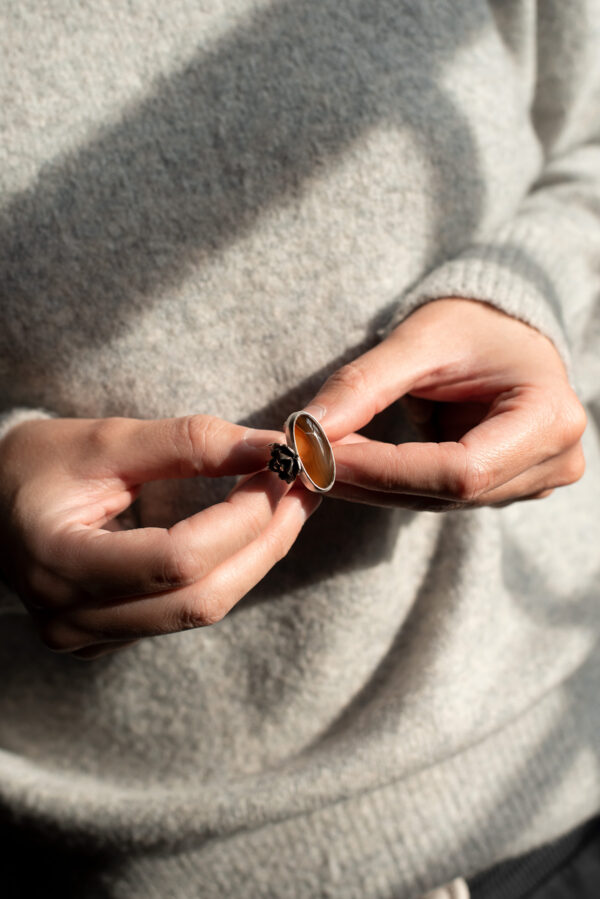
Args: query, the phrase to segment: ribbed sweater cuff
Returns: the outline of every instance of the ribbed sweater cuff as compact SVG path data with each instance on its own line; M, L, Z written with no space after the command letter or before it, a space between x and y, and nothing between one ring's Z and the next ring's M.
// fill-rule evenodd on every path
M510 239L491 244L475 244L456 257L442 264L406 293L398 298L397 308L391 319L377 334L383 339L409 315L422 305L435 299L457 297L485 302L535 328L553 342L567 369L569 380L573 382L572 358L567 340L553 271L546 266L542 267L535 259L543 248L544 235L537 234L523 222L511 228ZM524 243L529 248L526 253L523 248Z

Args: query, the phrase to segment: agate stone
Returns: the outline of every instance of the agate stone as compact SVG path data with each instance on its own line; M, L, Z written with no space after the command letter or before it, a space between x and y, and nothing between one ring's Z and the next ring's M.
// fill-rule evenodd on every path
M323 429L316 419L307 413L300 412L292 416L287 429L292 431L289 435L292 439L304 472L312 484L307 483L304 478L305 485L323 492L328 491L333 485L335 478L335 462L331 447Z

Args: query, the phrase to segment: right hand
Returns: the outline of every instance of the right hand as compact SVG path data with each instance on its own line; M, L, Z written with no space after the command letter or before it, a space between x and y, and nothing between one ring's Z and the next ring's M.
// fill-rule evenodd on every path
M3 548L2 573L31 614L44 643L52 650L90 659L146 637L217 623L289 551L308 516L318 507L321 497L298 486L290 487L264 468L270 455L268 443L283 441L280 432L248 429L205 414L148 421L127 418L31 420L14 426L0 443L0 544ZM213 477L259 472L240 481L225 500L180 521L168 529L156 527L122 530L114 519L132 503L144 482L167 478Z

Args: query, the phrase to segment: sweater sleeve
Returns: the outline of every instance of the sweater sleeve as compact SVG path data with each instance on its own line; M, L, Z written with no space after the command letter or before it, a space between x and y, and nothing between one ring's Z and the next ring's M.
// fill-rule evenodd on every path
M598 390L598 371L593 378L581 371L593 357L590 340L600 341L600 0L577 0L569 4L556 0L538 2L536 25L537 71L535 94L529 115L541 146L543 161L538 177L510 220L440 265L400 296L392 319L378 333L383 338L416 308L431 300L452 296L484 301L534 327L551 339L565 362L573 386L588 394Z

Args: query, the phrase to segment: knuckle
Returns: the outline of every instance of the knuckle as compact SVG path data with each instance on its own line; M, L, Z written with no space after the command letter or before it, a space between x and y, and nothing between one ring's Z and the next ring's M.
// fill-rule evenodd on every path
M454 483L450 485L450 493L453 499L457 499L461 502L466 503L474 502L491 487L491 473L488 467L482 462L473 458L465 452L464 465L460 474L456 479Z
M554 492L554 488L548 488L540 491L527 498L535 500L543 499L549 496Z
M73 642L69 638L69 634L67 630L58 623L54 621L42 622L38 627L38 633L43 644L51 651L57 653L65 653L70 651L73 646Z
M403 466L403 444L391 445L387 451L383 447L380 456L379 465L377 476L378 485L385 491L393 491L397 489L398 485L402 478Z
M224 615L218 603L213 598L212 600L202 595L198 595L181 609L178 618L178 630L185 630L211 626L220 622Z
M209 454L209 442L222 428L226 427L226 423L213 416L201 413L182 417L178 422L179 432L177 436L178 449L183 448L184 465L186 470L182 472L185 476L192 476L211 473L207 470L206 458Z
M180 587L190 585L196 579L198 567L197 562L189 551L184 551L172 541L155 574L153 580L159 585L168 588Z
M205 430L202 420L206 416L198 415L189 415L178 418L171 422L171 427L169 431L169 437L172 442L174 458L179 459L180 476L184 478L196 476L199 472L196 460L202 457L206 441Z
M26 577L26 583L28 591L38 601L42 604L46 602L47 580L44 569L38 565L32 565L29 570Z
M378 488L386 492L393 493L398 489L399 479L399 473L396 467L391 460L387 460L382 457L381 461L381 465L377 475Z
M39 562L59 577L78 582L82 575L83 568L82 559L82 542L79 535L73 535L68 525L53 523L47 527L40 530L35 548L36 556Z
M587 415L585 409L573 391L571 391L569 399L564 406L564 416L566 420L566 435L570 442L575 442L581 439L587 425Z
M48 595L46 574L43 569L34 564L29 570L23 584L23 595L27 602L32 608L42 610L51 609L54 604L51 597Z
M257 509L252 511L247 511L245 519L245 531L249 538L249 542L253 541L259 537L264 530L266 522L265 522L264 517Z
M270 530L265 536L269 558L273 560L273 565L285 558L294 542L297 531L291 534L282 528Z
M578 451L572 454L563 464L561 468L561 485L566 485L574 483L582 478L586 467L585 458L582 450L580 447Z
M13 494L10 526L12 532L18 536L25 550L28 560L46 567L51 568L56 559L60 559L60 548L54 539L55 527L52 514L46 509L40 506L39 497L42 492L39 481L35 478L30 481L18 485Z
M572 388L566 385L554 394L552 405L548 409L548 420L547 424L555 436L556 447L554 451L558 452L577 443L581 438L587 425L587 415L585 409Z
M35 607L51 611L62 608L76 601L80 594L77 587L62 579L53 575L40 565L32 565L25 582L25 592L30 603Z
M330 385L340 386L359 396L363 395L367 388L367 381L366 376L362 368L355 359L347 363L331 375L329 381Z
M110 452L119 441L122 436L123 431L124 417L113 416L112 417L102 418L94 420L90 423L87 438L86 452L94 456L102 457Z
M193 465L196 458L201 458L205 454L207 441L207 434L209 427L209 416L198 414L194 414L185 417L182 421L182 426L183 432L182 437L185 444L187 444L187 451L189 459Z
M40 527L34 532L29 535L30 550L33 557L37 561L39 565L50 570L60 566L60 564L63 559L63 550L62 543L55 530L51 526L45 527L43 521L40 521ZM39 585L36 580L36 589Z

